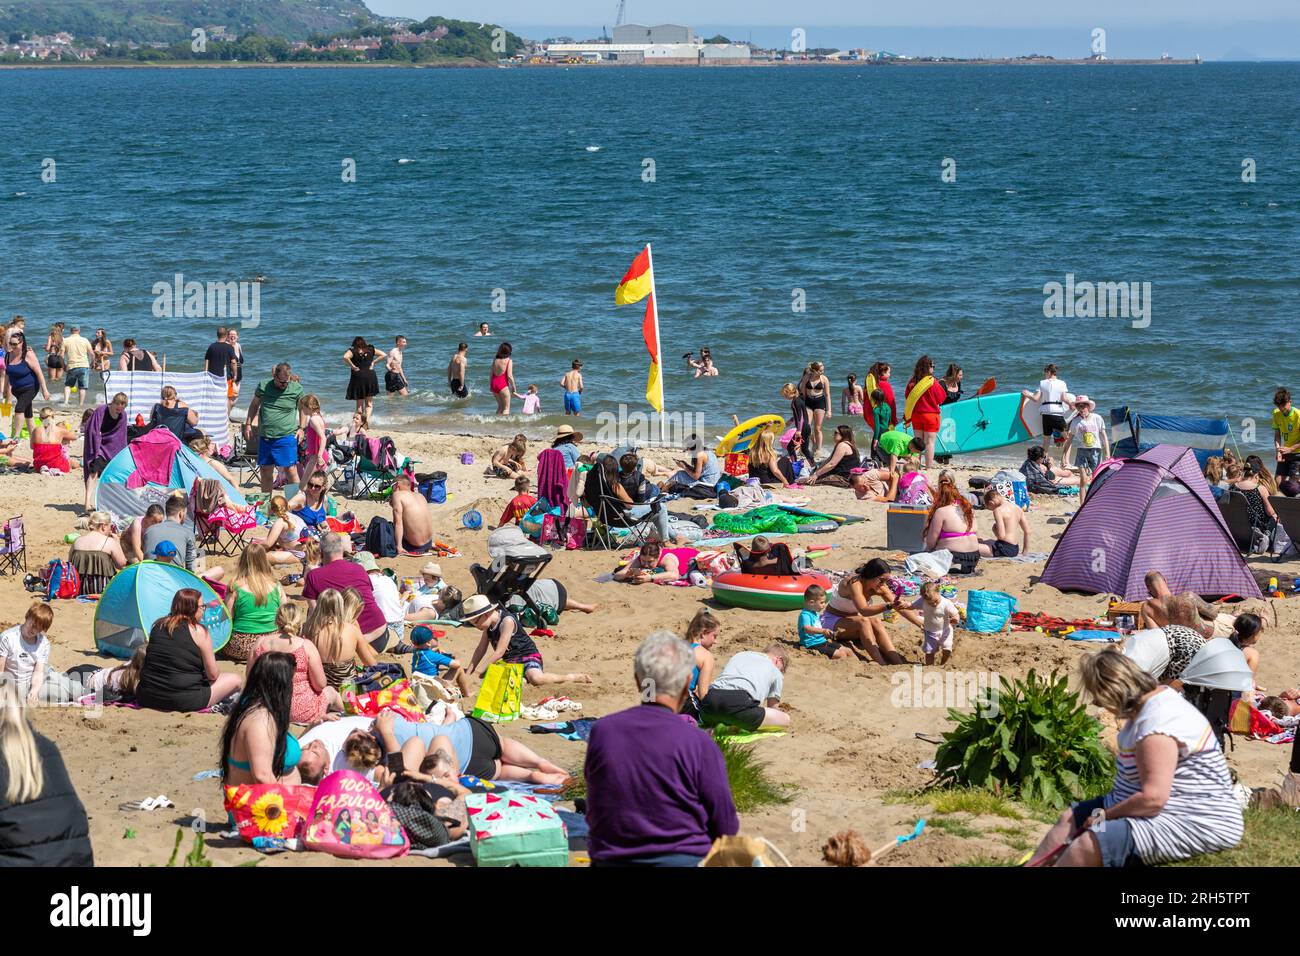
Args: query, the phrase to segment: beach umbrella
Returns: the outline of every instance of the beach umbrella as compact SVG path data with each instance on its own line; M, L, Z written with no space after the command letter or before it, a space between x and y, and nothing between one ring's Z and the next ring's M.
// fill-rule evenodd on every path
M1121 647L1122 654L1131 659L1153 677L1158 678L1168 666L1170 661L1169 647L1164 631L1158 628L1132 632L1124 641Z
M1218 638L1209 641L1195 654L1181 675L1184 684L1222 690L1235 691L1250 695L1254 690L1254 676L1242 651L1227 638Z

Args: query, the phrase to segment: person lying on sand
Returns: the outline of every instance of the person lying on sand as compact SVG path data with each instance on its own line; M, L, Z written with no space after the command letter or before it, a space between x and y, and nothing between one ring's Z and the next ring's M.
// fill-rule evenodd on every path
M1233 633L1234 615L1224 610L1224 606L1211 604L1190 591L1174 596L1161 571L1151 571L1144 577L1149 596L1141 605L1137 623L1139 629L1167 626L1172 623L1194 628L1206 638L1225 637Z
M688 547L665 549L659 541L649 541L642 545L636 556L625 565L614 572L612 580L633 584L643 584L683 580L689 575L691 562L698 552Z
M993 539L982 539L979 543L979 553L985 557L1010 558L1029 551L1030 527L1025 512L995 489L990 489L984 493L983 506L992 513L994 535Z
M898 496L899 476L897 471L887 468L876 468L854 474L850 479L852 488L857 499L878 502L894 502Z

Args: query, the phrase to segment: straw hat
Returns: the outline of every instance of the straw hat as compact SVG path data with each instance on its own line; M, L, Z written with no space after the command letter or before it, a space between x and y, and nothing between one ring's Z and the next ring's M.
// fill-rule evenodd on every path
M580 442L583 438L582 433L576 431L569 425L565 424L558 427L555 436L553 440L553 444L563 438L571 438L575 442Z
M1085 404L1088 405L1088 413L1090 414L1096 409L1096 403L1089 398L1086 394L1080 394L1076 396L1071 404L1076 407L1081 404Z
M434 562L429 562L419 570L421 575L427 575L431 576L442 577L442 571L440 565Z
M495 609L496 605L483 594L473 594L462 603L462 620L471 621Z

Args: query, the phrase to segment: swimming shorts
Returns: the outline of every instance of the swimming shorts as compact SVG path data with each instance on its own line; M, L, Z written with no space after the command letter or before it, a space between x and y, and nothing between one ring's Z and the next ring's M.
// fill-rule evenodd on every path
M58 370L64 368L64 360L61 355L52 354L47 356L46 363L46 367L51 370Z
M912 424L914 432L922 432L934 434L938 433L940 426L940 415L936 412L914 412L912 418Z
M950 573L957 574L968 574L973 573L978 563L980 555L978 551L952 551L952 563Z
M829 408L827 395L823 394L819 396L809 395L805 397L805 407L810 411L817 410L828 411Z
M403 537L402 545L403 551L413 554L424 554L430 552L433 546L432 540L422 545L416 546L410 545Z
M540 654L529 654L506 662L522 664L525 674L528 670L535 669L541 671L543 668L543 662Z
M827 640L820 644L804 648L828 658L833 658L834 654L843 646L839 642Z
M1020 552L1020 546L999 540L994 540L991 546L993 557L1002 558L1009 558L1018 556Z
M564 394L564 410L565 414L580 414L581 410L581 392L566 392Z
M701 702L701 715L705 726L730 725L754 732L761 726L766 715L764 706L741 689L711 689Z
M84 389L88 386L89 380L89 368L84 366L77 368L71 368L67 370L65 377L65 385L70 388L75 387Z
M853 415L861 415L863 412L863 406L856 403L850 403L847 407L848 414Z
M464 772L488 781L496 776L496 761L501 758L502 750L499 737L495 729L477 718L469 716L462 718L471 722L472 751Z
M449 388L456 397L461 398L469 397L469 392L460 379L451 379L449 382Z
M1063 416L1052 414L1042 414L1042 430L1044 435L1065 433L1066 428L1066 423Z
M295 435L291 434L274 439L260 438L258 446L258 465L264 467L268 466L289 467L296 466L298 461L298 443Z
M389 371L385 373L385 388L388 393L395 393L408 388L408 383L403 373Z

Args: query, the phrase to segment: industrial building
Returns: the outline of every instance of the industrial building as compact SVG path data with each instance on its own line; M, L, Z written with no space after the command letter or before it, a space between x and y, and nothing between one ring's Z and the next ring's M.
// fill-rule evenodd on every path
M736 65L749 63L751 58L750 48L745 44L710 44L697 41L692 27L668 24L649 26L634 24L616 25L610 42L552 43L545 47L546 56L554 60L643 65Z

